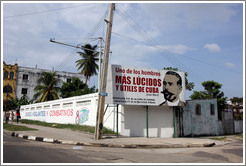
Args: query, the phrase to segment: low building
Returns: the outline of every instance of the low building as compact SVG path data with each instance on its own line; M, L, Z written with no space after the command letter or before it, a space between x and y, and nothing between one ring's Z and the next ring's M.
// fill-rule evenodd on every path
M227 121L229 116L226 113L220 122L218 119L217 106L217 99L210 99L208 100L197 100L187 101L186 107L154 106L124 105L109 104L105 106L105 109L103 125L108 128L118 133L123 136L130 137L154 137L169 138L173 137L198 136L221 135L228 131L228 125L232 127L231 123L235 126L234 133L242 133L242 121ZM94 126L96 125L98 93L73 97L40 103L32 104L24 106L21 106L21 115L22 119L38 120L50 123L76 124Z
M150 106L147 111L145 106L136 106L118 105L118 110L116 104L105 105L104 126L114 131L119 131L119 134L130 137L173 137L174 131L173 116L174 111L171 107L163 106ZM76 124L84 125L95 126L96 122L97 111L98 93L62 99L40 103L32 104L24 106L21 106L21 115L22 119L27 119L43 121L51 123ZM148 118L148 122L146 121Z
M181 124L182 131L180 135L183 136L196 136L215 135L219 135L223 134L222 123L222 121L219 121L218 114L217 99L204 99L202 100L191 100L187 101L187 103L182 112L182 126Z

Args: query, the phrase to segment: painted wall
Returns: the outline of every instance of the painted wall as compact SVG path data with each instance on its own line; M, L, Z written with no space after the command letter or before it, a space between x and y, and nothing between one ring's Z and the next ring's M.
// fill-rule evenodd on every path
M220 127L219 129L218 119L217 100L215 99L209 99L207 100L196 100L188 101L183 114L183 122L184 136L190 136L209 135L219 135L221 131ZM201 115L197 115L196 112L196 104L200 104L201 108ZM210 104L214 104L214 115L211 115L210 108Z
M243 133L243 120L235 120L234 123L235 131L234 129L235 133Z
M74 97L63 99L40 103L23 106L21 106L21 115L22 119L38 120L50 123L74 124L86 125L95 126L96 122L97 103L98 93L91 94L82 96ZM116 131L115 122L115 107L109 107L106 112L104 118L104 126L111 129Z
M76 124L84 125L95 126L96 122L97 102L98 94L97 93L93 94L87 95L82 96L63 99L40 103L23 106L21 106L21 115L22 119L26 119L43 121L51 123ZM146 122L146 107L142 106L125 106L119 105L118 124L118 128L119 134L124 136L139 137L147 137ZM164 106L162 107L155 106L151 106L148 111L149 133L149 137L173 137L173 115L172 108ZM104 118L104 126L116 132L117 130L117 110L115 105L109 105L105 113Z
M21 115L22 119L27 119L43 121L51 123L76 124L94 126L95 126L96 122L97 103L98 93L86 95L57 100L47 102L21 106ZM218 135L224 134L224 129L222 121L218 121L217 106L217 100L195 100L191 101L188 101L183 113L183 132L184 136ZM120 135L131 137L147 137L147 119L146 106L119 105L118 110L119 111L118 118L118 130ZM148 137L156 137L169 138L173 137L174 130L173 123L173 108L165 106L160 107L158 106L148 106ZM104 126L116 132L117 130L117 109L115 105L106 105L107 109L104 116ZM243 133L243 121L234 121L235 125L235 133ZM201 115L196 115L195 108L196 104L201 104ZM214 115L211 115L210 108L210 104L214 104L215 110Z
M144 106L131 106L123 105L121 111L121 118L120 122L121 128L121 134L125 136L136 137L146 137L147 135L147 122L146 118L147 116L146 111L146 107ZM153 106L149 106L148 111L148 131L149 137L167 137L169 138L173 136L173 115L172 108L170 107L162 106L164 107Z

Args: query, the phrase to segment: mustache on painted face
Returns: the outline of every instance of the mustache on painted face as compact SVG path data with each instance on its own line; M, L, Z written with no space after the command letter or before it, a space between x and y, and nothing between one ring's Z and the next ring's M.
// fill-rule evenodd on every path
M176 99L176 96L172 93L165 89L166 90L161 91L163 92L160 92L164 94L164 98L169 101L172 102Z

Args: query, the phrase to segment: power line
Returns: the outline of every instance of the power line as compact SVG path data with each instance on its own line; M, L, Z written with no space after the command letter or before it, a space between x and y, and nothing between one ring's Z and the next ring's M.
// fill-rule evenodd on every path
M15 15L3 17L5 19L17 17L20 17L25 16L38 14L52 12L61 10L75 8L83 6L96 5L94 4L82 4L84 5L73 6L61 8L59 8L48 10L41 11L28 13Z
M196 59L196 58L189 57L184 55L174 54L179 56L181 57L185 57L185 58L193 60L204 64L209 65L211 66L219 69L228 71L239 74L243 74L240 72L239 72L228 69L221 67L218 66L204 61ZM145 42L140 41L126 36L122 35L118 33L113 32L111 33L121 37L134 41L150 46L151 46L151 45ZM170 52L172 52L171 50Z
M80 44L84 43L90 39L92 39L95 33L101 28L104 23L104 19L107 17L108 9L107 10L105 13L98 21L93 27L90 32L88 32L86 36L83 38L82 39L80 43L77 45L82 45ZM61 70L65 68L65 66L66 66L72 62L76 58L78 58L77 50L79 49L73 49L62 61L61 63L60 63L56 66L57 70Z
M173 53L168 51L164 49L147 33L131 18L128 14L117 6L117 13L133 28L139 35L139 36L145 40L149 40L150 41L150 45L155 48L159 49L162 54L161 55L166 58L175 66L180 66L177 68L181 68L180 67L189 72L191 76L193 76L194 79L199 80L198 82L202 82L200 81L202 77L191 70L185 65L178 60L178 59L171 55Z

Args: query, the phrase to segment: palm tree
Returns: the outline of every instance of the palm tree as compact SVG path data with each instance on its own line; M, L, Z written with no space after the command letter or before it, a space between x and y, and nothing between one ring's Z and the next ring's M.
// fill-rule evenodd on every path
M8 100L6 106L5 105L4 110L14 110L21 106L22 105L27 105L32 103L34 101L30 100L29 102L24 94L20 99L16 98L14 99L12 96L10 100Z
M86 44L80 48L84 51L82 52L78 52L82 59L77 60L76 63L77 63L76 65L78 68L78 70L82 69L81 72L86 78L85 84L86 83L87 85L87 81L89 78L90 77L94 75L97 75L97 71L99 67L98 66L96 62L97 61L100 59L96 58L98 56L98 52L96 52L97 45L93 46L93 48L90 44Z
M60 81L60 79L59 78L55 78L56 73L55 72L51 73L47 72L43 72L42 71L41 76L37 81L37 85L38 84L35 88L36 93L34 94L34 98L36 101L37 102L41 102L53 100L59 99L58 94L60 91L60 87L57 86L57 85Z

